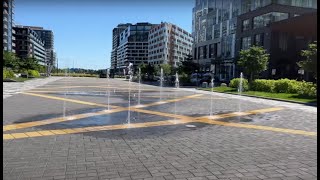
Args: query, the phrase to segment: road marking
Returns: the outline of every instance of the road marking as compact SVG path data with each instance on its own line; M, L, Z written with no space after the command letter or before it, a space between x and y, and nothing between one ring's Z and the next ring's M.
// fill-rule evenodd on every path
M108 105L95 103L83 101L67 98L64 98L53 96L39 94L24 92L20 93L22 94L35 96L42 97L50 99L65 101L81 104L96 106L105 107L109 107L107 106ZM114 106L110 105L110 107L117 108L120 106Z
M42 120L30 122L16 124L12 124L3 126L3 131L7 131L11 130L20 129L38 126L45 125L62 122L71 121L89 117L101 115L114 113L128 110L128 108L116 106L112 106L117 108L109 110L104 110L92 113L87 113L75 115L66 116L66 117L53 118L45 120ZM26 93L24 94L35 96L33 95L51 99L60 100L64 100L76 103L85 104L89 105L100 106L100 104L92 103L81 101L69 99L61 98L53 96L35 94L31 93ZM166 115L166 113L163 113L154 111L142 110L138 108L140 107L134 107L136 108L131 107L130 111L144 112L147 113L152 114L156 114L164 116ZM202 96L202 94L196 94L194 95L186 96L182 98L174 99L174 101L180 101L186 99ZM152 103L148 104L144 104L142 107L147 107L157 105L156 103ZM167 117L175 117L174 115L167 114ZM166 100L169 102L173 102L173 100ZM181 117L182 118L187 118L187 116L182 116ZM165 100L164 103L168 103ZM103 108L106 105L102 105ZM175 116L179 118L180 116Z
M303 135L310 136L317 136L317 134L316 132L312 132L300 130L291 129L283 128L279 128L267 126L253 125L249 124L237 123L227 122L214 120L206 119L202 119L198 121L205 123L225 126L228 126L240 128L244 128L261 130L279 132L286 133Z
M102 110L104 111L100 111L93 113L87 113L75 115L68 116L64 117L54 118L43 120L36 121L23 123L16 124L12 124L3 126L3 131L6 131L20 129L38 126L61 122L72 121L83 118L86 118L99 115L108 114L123 111L127 109L125 108L116 108L118 109L113 109L108 111Z
M92 132L110 130L114 130L134 128L142 128L160 126L164 126L178 124L183 124L195 122L199 122L209 124L213 124L217 125L234 127L239 128L244 128L261 130L278 132L285 133L302 135L311 136L317 136L317 132L311 132L300 130L289 129L283 128L278 128L266 126L253 125L247 124L238 123L226 122L215 120L204 118L192 118L190 117L186 119L169 120L150 122L139 123L127 124L113 125L99 126L80 128L67 129L53 130L49 130L51 134L42 133L43 131L28 132L24 133L20 133L4 134L3 137L4 140L11 139L15 138L13 139L27 138L26 133L30 137L35 137L40 135L38 134L42 134L42 136L48 136L66 134L71 134L85 132ZM255 113L264 112L270 112L266 109L259 111L255 111ZM229 113L235 115L237 113ZM276 109L274 107L273 111ZM271 108L268 109L271 110Z

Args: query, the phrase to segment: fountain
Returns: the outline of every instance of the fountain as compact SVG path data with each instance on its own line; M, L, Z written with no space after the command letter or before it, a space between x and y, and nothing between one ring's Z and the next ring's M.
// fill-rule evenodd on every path
M110 105L109 101L110 103L109 99L110 95L109 86L109 70L108 68L106 73L107 83L106 93L107 97L107 111L111 110L110 109Z
M139 81L138 88L138 104L134 107L139 108L143 107L145 106L141 105L141 68L137 69L139 70L138 73L138 83Z
M243 74L241 71L240 76L240 80L238 89L238 93L241 97L242 94L243 88ZM241 113L241 106L240 99L239 97L238 106L238 113Z
M213 114L212 110L213 112L213 94L214 82L214 78L212 75L211 82L211 92L210 101L211 99L210 108L210 116L214 115Z
M128 102L128 113L127 122L129 126L130 124L131 119L130 114L131 106L130 102L131 104L130 100L131 88L131 84L133 73L132 71L134 70L132 70L133 66L132 68L133 64L131 63L129 63L128 70L129 77L128 84L129 82L129 87Z
M175 89L176 87L175 92L175 99L177 99L177 93L179 86L179 79L177 71L175 75L176 76L175 81ZM174 103L175 105L174 109L175 113L176 116L176 100ZM174 121L175 119L175 125L177 122L176 121L176 117L175 115Z
M159 103L163 103L162 100L162 93L163 79L164 81L163 74L163 70L161 67L160 74L160 99Z
M67 67L65 70L65 79L64 84L65 82L64 98L65 100L67 97L67 93L68 89L67 86L67 82L66 82L68 74L67 73ZM64 99L63 104L63 118L67 117L66 116L66 102Z

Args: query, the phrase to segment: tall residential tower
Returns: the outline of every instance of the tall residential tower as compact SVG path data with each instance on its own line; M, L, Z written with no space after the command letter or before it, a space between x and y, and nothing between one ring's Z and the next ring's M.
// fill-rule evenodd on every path
M184 60L187 55L191 54L192 48L193 39L191 34L177 26L169 23L164 22L159 25L152 28L149 33L148 48L148 63L153 64L164 64L162 63L170 64L175 66L179 66L179 63Z
M192 32L194 38L193 53L193 60L200 65L200 71L207 72L211 72L215 74L215 79L222 81L227 81L231 79L235 76L235 51L237 16L240 15L241 9L241 0L195 0L195 6L193 9Z
M15 48L15 44L14 42L15 38L14 36L15 32L13 28L14 24L14 17L13 19L14 13L14 0L3 0L3 50L13 52L15 52L14 46Z

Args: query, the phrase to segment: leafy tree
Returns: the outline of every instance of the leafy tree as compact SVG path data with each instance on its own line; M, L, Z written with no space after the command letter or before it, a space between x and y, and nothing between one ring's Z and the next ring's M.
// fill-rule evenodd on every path
M250 82L252 82L255 75L257 75L263 71L267 70L267 67L269 59L269 54L267 54L264 48L260 46L251 46L249 49L240 51L240 58L238 62L238 65L242 67L244 69L244 73L250 76L249 81Z
M307 50L302 50L301 52L301 56L305 58L304 60L297 62L298 66L305 70L305 71L312 72L315 78L317 78L317 41L314 42L309 44Z
M35 70L39 68L39 66L38 62L39 62L36 58L32 57L30 57L23 59L21 62L21 63L20 67L25 70Z
M190 75L197 70L199 70L199 64L198 64L194 62L193 61L193 57L189 54L188 54L184 61L182 61L180 66L179 66L178 70L180 74L184 73L188 75Z
M171 65L167 64L161 64L160 67L161 69L162 67L164 76L169 76L171 74L172 70Z
M20 59L15 55L17 54L7 51L3 51L3 64L4 62L3 66L9 68L13 69L14 70L18 70L20 67Z

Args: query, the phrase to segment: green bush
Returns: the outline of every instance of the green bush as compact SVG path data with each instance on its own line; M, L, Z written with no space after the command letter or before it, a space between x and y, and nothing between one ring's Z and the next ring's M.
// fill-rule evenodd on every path
M317 85L310 82L308 82L303 81L301 82L300 83L300 84L299 88L297 92L299 95L311 97L316 97L317 95Z
M3 79L10 78L14 78L15 76L13 71L9 69L3 69Z
M301 82L295 80L291 80L286 78L284 79L280 79L275 81L275 86L274 88L275 92L280 93L297 93L299 89L300 85Z
M250 90L254 91L271 92L275 92L275 80L259 79L257 79L252 82L251 82L250 86Z
M38 71L34 70L28 70L28 76L39 77L40 77L40 75Z
M238 90L240 83L240 78L235 78L230 81L229 86L233 88L237 88ZM243 90L246 91L249 89L248 83L248 80L247 79L243 79L243 84L242 82Z
M227 84L225 83L221 83L220 87L221 86L225 86L226 88Z

